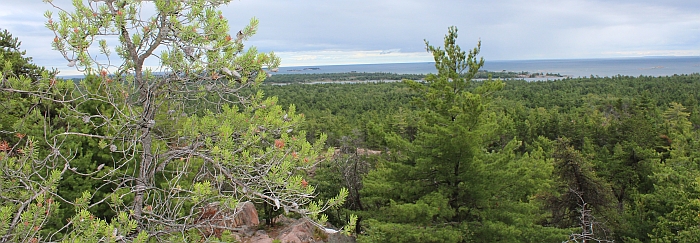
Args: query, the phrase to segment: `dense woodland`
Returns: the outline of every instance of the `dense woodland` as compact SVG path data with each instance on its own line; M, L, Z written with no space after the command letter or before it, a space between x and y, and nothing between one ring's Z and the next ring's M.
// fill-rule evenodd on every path
M663 77L630 76L572 78L550 81L527 82L519 80L506 80L501 90L483 93L477 109L455 113L467 116L458 127L433 127L451 120L435 121L421 104L430 100L409 83L393 83L264 85L259 88L267 95L276 96L283 105L295 104L298 111L306 115L305 128L310 139L321 132L329 135L327 144L344 152L318 170L314 181L323 195L331 195L344 186L351 190L344 208L331 215L341 224L351 212L361 217L358 239L362 242L558 242L583 238L624 242L698 242L700 237L697 226L700 221L700 167L697 162L700 137L700 119L698 103L700 91L700 74ZM464 91L475 94L490 81L472 81ZM382 151L382 155L367 155L364 149Z
M700 73L665 77L629 76L577 78L532 82L482 77L479 46L464 52L455 43L457 29L451 27L442 47L425 44L435 57L436 72L428 75L360 74L368 80L406 79L401 82L300 84L311 79L356 80L359 74L274 75L260 85L247 85L238 76L236 93L208 93L209 88L220 83L184 83L198 92L177 102L157 96L162 108L153 112L154 124L111 124L109 119L125 111L141 112L143 107L123 93L128 82L107 82L109 75L89 76L77 82L52 78L55 73L34 65L7 31L0 34L0 59L4 63L0 83L0 171L0 242L78 241L83 242L206 242L234 241L227 233L208 234L196 223L205 219L199 210L208 205L234 205L230 198L255 201L263 221L274 228L274 216L281 214L332 223L337 229L347 224L359 242L700 242ZM137 170L144 167L140 154L145 143L126 144L106 139L134 127L148 131L126 135L138 137L153 133L155 151L164 151L169 160L152 173L150 192L143 194L139 205ZM266 76L260 65L248 67L250 77L261 80ZM226 101L246 98L247 102L220 105ZM274 61L274 57L257 56L261 59Z
M479 117L484 123L478 139L457 142L451 146L460 147L478 141L473 157L467 161L472 168L461 175L470 178L471 198L476 203L469 233L462 232L456 235L472 235L473 240L519 242L558 242L566 240L574 232L581 232L579 216L583 203L589 204L599 226L597 238L627 242L632 241L692 242L699 237L695 232L699 209L698 167L694 153L698 148L700 74L665 77L636 77L572 78L553 81L528 82L516 80L506 80L503 89L492 93ZM345 154L326 165L318 172L314 182L319 184L319 190L338 190L342 185L352 189L346 207L335 215L341 218L351 212L361 215L365 234L360 234L360 239L380 241L450 241L436 237L448 235L428 227L444 228L455 223L445 219L439 224L439 204L430 209L429 193L413 190L432 186L418 172L427 170L419 166L418 158L410 158L398 143L413 143L424 131L414 100L423 98L405 83L365 83L361 84L261 85L267 95L276 96L283 105L295 104L298 111L306 115L305 129L311 139L316 132L330 135L327 144L341 149ZM430 144L450 144L454 138L431 137ZM381 151L382 155L365 156L355 148L364 148ZM580 199L569 190L587 190ZM484 82L472 82L469 90L474 90ZM409 185L413 179L419 185Z

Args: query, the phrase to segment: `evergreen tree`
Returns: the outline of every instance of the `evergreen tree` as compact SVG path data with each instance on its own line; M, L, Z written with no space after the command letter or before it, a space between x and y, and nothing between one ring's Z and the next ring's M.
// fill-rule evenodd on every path
M390 159L379 162L376 169L370 172L363 181L363 205L371 209L363 215L368 218L366 226L366 234L360 236L359 241L376 242L464 242L473 240L484 241L518 241L533 242L545 239L564 239L563 234L550 231L536 225L536 221L543 216L536 201L530 201L531 197L551 184L546 173L547 163L541 156L518 156L514 152L521 144L513 139L502 147L487 152L487 146L500 139L502 127L509 126L508 119L491 110L488 102L493 93L503 87L503 82L490 80L485 81L475 88L471 84L471 79L483 65L483 59L477 59L481 44L468 52L462 51L456 43L457 29L451 26L444 40L444 49L426 44L427 50L433 54L438 73L426 75L425 82L407 81L410 87L419 94L414 103L416 109L408 113L416 117L417 132L414 139L395 132L388 132L386 139L392 150ZM533 184L513 186L510 181L516 173L530 178Z
M552 223L562 228L581 226L582 222L581 213L582 210L593 210L596 215L604 215L611 207L612 194L607 184L594 173L592 163L582 156L580 152L574 149L569 143L568 139L562 138L557 141L553 155L555 167L554 174L557 178L559 183L558 193L549 199L548 205L553 212ZM602 233L598 239L603 239L608 238L610 233L605 231L604 225L599 224L605 220L595 223L598 233Z
M31 148L37 153L32 156L17 161L34 161L32 168L37 175L43 175L36 178L26 178L28 182L40 184L43 176L49 175L56 168L45 160L41 160L56 150L68 154L72 152L71 164L77 168L75 172L87 174L94 171L99 165L107 162L110 156L98 148L96 139L86 137L76 138L62 142L60 146L45 142L38 142L43 137L53 137L63 132L81 132L91 128L80 122L70 122L74 125L70 126L63 115L69 112L67 104L48 102L36 96L36 93L17 92L14 88L25 90L41 91L44 97L55 100L63 99L65 94L74 92L74 87L71 83L55 79L52 73L47 72L43 67L39 67L32 63L30 57L24 57L24 52L17 49L19 42L16 38L12 38L8 31L3 31L3 43L10 43L15 51L6 55L0 55L5 66L0 84L0 99L5 100L0 105L5 114L0 117L0 143L20 145L33 140ZM41 231L54 233L66 224L66 219L74 216L74 208L71 203L82 195L83 191L96 189L102 183L78 174L62 171L60 180L54 190L46 190L57 196L50 199L57 202L51 209L51 213L41 225ZM111 218L113 214L106 205L94 206L90 211L101 217ZM102 188L94 192L97 198L102 198L108 189ZM95 103L85 101L81 109L88 107L94 108ZM37 81L43 77L50 81L48 86ZM105 112L109 112L108 107L100 107ZM15 155L11 150L7 150L8 154ZM97 129L94 134L102 132Z
M697 226L700 222L700 170L700 166L698 162L700 145L700 133L692 128L692 124L689 120L690 114L683 105L673 102L663 114L665 119L665 128L670 141L669 149L670 155L663 163L656 163L654 173L651 177L654 182L654 191L641 197L640 203L642 207L641 211L645 212L642 216L648 219L649 223L653 223L652 233L648 233L652 242L696 242L700 240L700 231Z
M26 57L26 51L20 49L21 43L15 36L14 38L8 30L4 29L0 33L0 54L2 62L2 65L9 65L9 70L6 66L4 72L9 72L16 76L26 76L33 80L38 80L46 69L33 63L31 57ZM52 75L56 73L55 70L48 75Z
M58 178L71 174L96 182L74 201L61 199L75 208L76 213L61 230L61 234L50 232L37 236L37 241L74 241L95 242L103 239L133 242L222 240L227 231L236 230L228 222L204 213L210 209L231 216L242 202L250 201L268 204L276 210L292 213L323 223L326 219L321 213L327 209L342 204L348 190L341 190L338 196L324 201L314 201L314 188L305 181L309 169L329 154L323 149L324 135L313 144L305 141L305 132L299 129L304 115L296 114L294 105L284 110L274 98L264 98L262 92L245 95L239 90L258 86L280 63L273 53L259 53L253 48L244 48L243 42L256 33L257 19L231 37L227 20L217 8L230 0L178 1L105 0L88 2L74 1L72 12L46 1L59 11L58 18L47 12L47 26L55 35L52 45L67 61L67 65L85 73L88 78L77 84L49 78L47 74L33 83L27 78L3 78L3 94L28 96L35 100L63 106L59 115L65 128L82 128L77 130L66 129L55 134L43 134L41 143L50 144L50 150L32 170L49 173L59 169ZM47 185L41 187L27 187L29 197L24 204L31 203L47 191L52 192L56 189ZM99 165L80 162L74 158L92 158L91 154L107 153L108 162ZM99 148L94 151L71 150L73 142L84 140ZM106 205L116 217L97 217L89 211ZM6 235L23 234L25 229L17 226L21 221L12 219ZM36 182L49 177L38 172L19 179ZM109 47L107 40L111 35L119 40L117 47ZM11 207L19 216L28 212L26 207ZM147 68L146 59L159 62L159 68ZM91 51L95 43L103 57L97 58ZM47 224L43 222L33 229L40 230ZM99 195L98 190L106 190L108 195Z

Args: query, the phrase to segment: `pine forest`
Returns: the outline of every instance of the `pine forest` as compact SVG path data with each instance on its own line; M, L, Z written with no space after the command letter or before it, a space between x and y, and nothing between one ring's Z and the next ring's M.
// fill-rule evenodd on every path
M63 56L68 66L84 74L84 78L63 79L54 67L40 67L22 50L21 41L6 30L0 32L0 224L0 242L255 242L238 223L244 205L252 205L260 223L252 231L272 232L285 226L280 217L309 222L314 238L297 242L700 242L700 73L665 76L560 77L552 80L526 81L517 77L526 73L492 73L481 70L488 57L480 55L481 41L465 49L456 44L458 28L448 27L443 43L424 42L436 65L433 74L411 75L389 73L275 74L282 60L274 53L260 52L244 43L257 32L257 18L232 36L227 18L217 9L230 0L169 1L106 0L94 5L74 1L73 11L46 0L56 11L46 13L46 31L55 34L50 55ZM150 17L141 9L151 3L156 12ZM105 41L106 36L118 40L116 47ZM389 82L360 82L364 80L393 80ZM158 67L145 65L155 58ZM309 79L330 81L308 84Z

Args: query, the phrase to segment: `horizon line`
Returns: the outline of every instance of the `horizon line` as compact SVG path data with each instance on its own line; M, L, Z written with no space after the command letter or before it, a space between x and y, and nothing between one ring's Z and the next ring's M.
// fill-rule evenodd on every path
M593 61L598 60L627 60L634 59L657 58L700 58L700 54L699 56L640 56L618 57L607 57L585 58L560 58L538 59L518 59L496 60L485 60L485 65L489 62L511 62L528 61L532 62L545 61L576 61L589 60ZM427 64L434 63L434 61L429 62L397 62L375 63L362 63L346 64L308 65L286 66L280 66L280 68L301 68L308 67L306 68L319 67L356 66L365 65L380 65L423 64ZM56 77L65 78L75 78L86 77L82 74L60 75L60 74Z
M491 62L532 61L553 61L576 60L600 60L631 59L654 58L700 58L700 55L652 55L648 56L630 56L608 57L600 57L578 58L549 58L527 59L501 59L491 60L485 59L485 63ZM291 66L280 65L280 68L306 67L329 66L341 66L364 65L378 65L407 64L432 63L435 61L430 61L428 62L392 62L370 63L360 63L338 64L328 64L306 65L289 65Z

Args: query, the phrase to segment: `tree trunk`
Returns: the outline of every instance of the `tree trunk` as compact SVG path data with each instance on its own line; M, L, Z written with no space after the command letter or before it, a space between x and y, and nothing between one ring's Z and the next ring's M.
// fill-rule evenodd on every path
M140 124L141 136L139 143L142 145L142 151L141 160L138 167L139 169L136 180L136 186L134 189L135 193L133 209L134 211L134 218L139 221L142 217L143 209L145 201L145 197L146 189L151 186L153 177L154 159L152 148L153 137L152 136L151 131L154 125L155 108L154 93L151 86L143 79L143 74L141 68L136 68L135 73L135 80L139 85L139 100L143 108Z

